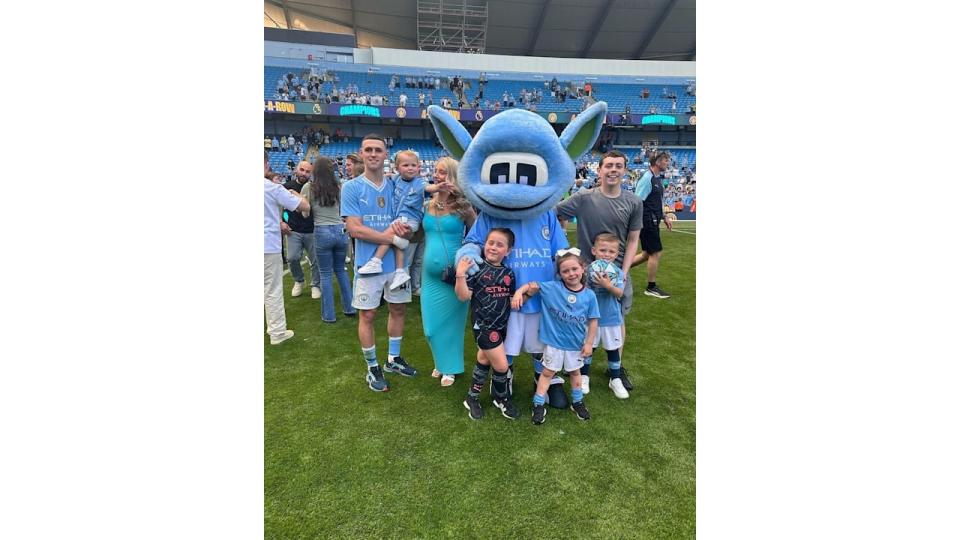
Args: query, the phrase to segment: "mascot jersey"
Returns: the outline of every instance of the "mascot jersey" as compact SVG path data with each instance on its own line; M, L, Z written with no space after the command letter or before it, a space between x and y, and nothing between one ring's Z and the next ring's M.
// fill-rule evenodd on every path
M567 238L554 212L550 210L534 219L526 220L517 220L500 218L483 213L479 214L476 221L464 241L470 243L483 245L491 228L509 228L515 235L515 246L502 263L514 271L518 288L531 281L544 282L556 279L553 258L553 253L568 246ZM524 313L539 313L541 308L540 297L537 294L524 303L520 311Z

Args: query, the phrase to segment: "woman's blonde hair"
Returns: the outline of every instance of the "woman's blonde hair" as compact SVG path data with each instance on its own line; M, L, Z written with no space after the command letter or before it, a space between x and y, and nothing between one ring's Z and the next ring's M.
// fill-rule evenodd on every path
M466 221L471 204L466 198L458 181L458 169L459 165L458 161L448 156L444 156L437 160L434 166L434 171L442 164L447 172L447 182L455 184L459 190L448 195L448 202L451 213L456 213L462 220Z

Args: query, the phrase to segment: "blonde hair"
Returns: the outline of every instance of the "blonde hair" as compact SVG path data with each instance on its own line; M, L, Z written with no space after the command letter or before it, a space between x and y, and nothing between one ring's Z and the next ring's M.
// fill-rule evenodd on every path
M434 172L442 164L447 172L447 182L457 185L458 191L448 194L448 204L451 212L457 214L462 220L466 221L469 209L473 207L463 194L459 184L457 175L458 171L459 162L451 157L445 156L437 160L434 166ZM431 200L431 205L435 204L436 198Z
M418 163L420 163L420 159L417 153L412 150L403 150L396 153L394 157L394 163L398 164L403 156L407 156Z

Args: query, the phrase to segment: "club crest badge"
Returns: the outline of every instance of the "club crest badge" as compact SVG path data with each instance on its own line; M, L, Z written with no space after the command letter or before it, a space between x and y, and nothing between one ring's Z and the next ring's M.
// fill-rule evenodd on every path
M568 303L573 304L577 303L577 299L576 295L570 294L572 295L568 295L567 299Z
M381 196L377 197L377 204L379 208L384 208L385 206L385 198Z
M549 226L543 226L541 230L541 234L544 239L549 240L550 238L550 230Z

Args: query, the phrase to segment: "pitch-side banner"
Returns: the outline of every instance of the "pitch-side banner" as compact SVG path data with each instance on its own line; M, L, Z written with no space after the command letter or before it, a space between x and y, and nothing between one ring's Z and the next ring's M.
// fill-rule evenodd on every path
M625 115L621 113L608 113L607 118L607 123L611 125L630 125L634 126L653 125L696 125L696 115L653 114L635 114Z
M355 104L295 102L264 100L264 111L270 113L283 113L303 115L318 115L398 119L413 118L427 119L427 109L419 107L378 106ZM450 114L462 122L482 122L503 111L487 109L446 109ZM576 118L577 113L563 112L536 112L551 124L567 124Z

